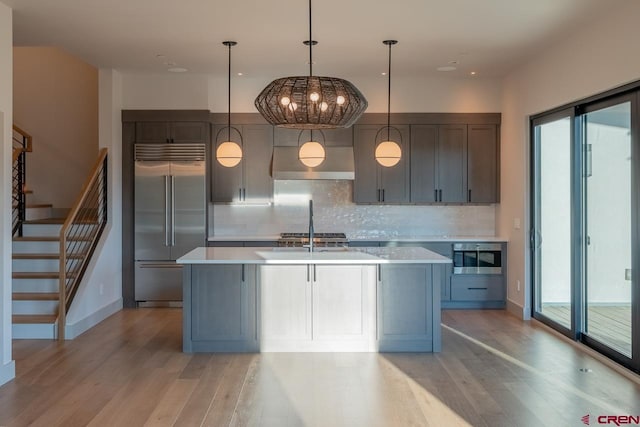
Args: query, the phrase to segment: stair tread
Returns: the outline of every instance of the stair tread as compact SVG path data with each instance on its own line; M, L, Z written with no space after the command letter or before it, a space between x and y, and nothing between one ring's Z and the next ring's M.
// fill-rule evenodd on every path
M18 301L43 301L52 300L57 301L59 298L59 293L41 292L12 292L12 299Z
M50 260L53 259L59 259L60 257L59 253L13 253L11 258L16 259L29 260L46 259ZM78 253L74 254L67 254L67 258L81 258L87 255L86 253Z
M14 238L13 236L13 241L34 241L32 242L41 241L59 241L59 237L57 236L15 236Z
M25 242L29 241L36 242L53 242L61 240L58 236L16 236L13 237L13 241L17 242L21 241ZM75 237L67 237L67 241L92 241L91 237L87 236L79 236Z
M53 314L44 315L40 314L36 315L31 314L27 315L12 315L12 322L15 324L48 324L55 323L57 319L57 315Z
M42 218L44 219L39 219L27 220L23 221L23 224L64 224L66 218Z
M36 278L34 279L43 278L41 279L48 278L59 278L59 272L12 272L12 278L22 279L27 278Z

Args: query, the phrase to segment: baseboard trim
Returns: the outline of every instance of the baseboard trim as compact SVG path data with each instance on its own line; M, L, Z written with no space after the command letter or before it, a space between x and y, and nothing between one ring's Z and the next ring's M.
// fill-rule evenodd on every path
M506 309L509 313L522 320L531 320L530 310L507 298L506 305Z
M2 385L10 381L15 378L15 361L10 361L10 362L3 365L0 365L0 385Z
M67 324L65 330L65 338L70 340L75 338L93 327L99 323L122 309L123 305L123 299L120 298L86 317L72 324Z

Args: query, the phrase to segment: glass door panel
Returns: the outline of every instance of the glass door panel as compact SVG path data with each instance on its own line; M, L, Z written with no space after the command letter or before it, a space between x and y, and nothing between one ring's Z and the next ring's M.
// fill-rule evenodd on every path
M532 237L534 289L534 317L544 320L550 320L565 329L565 333L569 334L574 328L572 321L574 314L572 302L572 256L571 245L572 233L571 210L572 137L573 115L568 113L534 126L533 201L534 208Z
M583 175L585 231L584 251L585 255L585 281L584 334L611 349L628 357L632 357L632 285L631 276L632 254L632 172L631 149L631 102L625 102L584 113L584 144L585 162Z

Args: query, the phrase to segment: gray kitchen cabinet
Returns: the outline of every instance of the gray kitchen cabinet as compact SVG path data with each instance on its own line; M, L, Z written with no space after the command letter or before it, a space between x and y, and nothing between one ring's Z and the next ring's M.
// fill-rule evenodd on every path
M274 127L274 146L296 146L305 142L309 139L310 135L309 131L304 131L300 136L300 130ZM325 146L329 147L344 146L353 146L353 128L340 128L336 129L330 129L322 130ZM316 132L320 132L314 130L314 139L322 143L322 136L316 136Z
M409 137L410 133L409 126L397 126L402 136L402 141L397 141L402 148L402 157L399 163L391 167L385 167L378 164L375 158L376 134L385 125L355 125L354 131L355 178L354 185L354 203L384 203L393 204L406 203L410 201L410 184Z
M452 257L452 243L446 242L418 242L386 241L384 242L380 242L380 246L390 247L422 247L429 250L451 259ZM453 272L453 268L452 264L443 264L444 272L440 286L441 292L441 301L447 301L451 299L450 288L451 290L450 282L450 278Z
M411 125L411 202L418 203L498 203L498 186L499 162L497 125Z
M498 180L499 168L499 143L496 125L468 125L467 148L467 186L468 190L467 195L467 201L471 203L497 203L499 200L499 184Z
M411 202L420 203L434 203L438 201L438 183L437 179L438 161L438 125L411 125L411 152L410 156L411 170L411 189L410 198Z
M184 339L184 351L258 351L258 340L256 326L256 265L236 264L223 265L191 266L185 264L183 290L186 312L190 312L191 316L184 319L183 331Z
M268 203L272 200L273 188L273 182L270 171L273 147L273 128L269 125L244 125L235 127L242 133L243 151L243 157L239 164L233 167L224 167L215 159L216 144L223 142L226 138L226 130L222 130L218 138L218 134L222 127L214 127L214 143L212 149L212 191L212 202Z
M135 143L208 143L210 125L208 122L186 121L177 121L173 122L161 121L142 121L135 124Z
M437 153L438 157L437 180L438 202L447 203L463 203L467 201L466 183L467 175L467 125L440 125L438 128L438 140Z
M506 293L504 280L504 275L461 275L453 274L450 279L451 293L451 298L449 303L445 304L445 308L504 308L506 300Z
M379 270L378 293L378 334L379 352L395 346L400 342L411 342L416 347L405 351L440 351L432 345L439 342L439 338L433 335L439 333L440 315L440 287L444 274L442 265L415 264L413 265L380 265Z

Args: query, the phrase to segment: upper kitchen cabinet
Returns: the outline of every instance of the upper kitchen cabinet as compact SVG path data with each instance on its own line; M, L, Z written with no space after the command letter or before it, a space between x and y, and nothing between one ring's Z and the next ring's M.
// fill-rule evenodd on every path
M467 144L467 125L442 125L438 127L438 140L437 151L438 157L437 178L438 202L449 203L457 203L466 202L466 184L467 170L466 166L467 156L466 148Z
M215 155L217 145L225 140L226 130L222 130L220 137L216 137L224 126L215 126L213 134L212 155L212 201L224 203L268 203L272 200L273 188L273 181L271 175L271 166L273 146L273 128L267 124L233 126L242 133L242 143L243 157L239 164L233 167L224 167L216 160ZM238 133L233 132L236 138Z
M340 147L347 146L349 147L353 145L353 128L340 128L336 129L328 129L322 130L323 139L321 135L313 138L320 142L324 142L325 146L330 147ZM307 141L310 135L309 131L305 131L301 136L300 134L301 130L276 127L274 127L274 146L297 146ZM316 132L320 132L314 129L314 136Z
M467 201L471 203L495 203L499 202L499 142L496 125L468 125L467 160L467 176L468 188Z
M497 125L491 124L468 125L462 124L450 125L411 125L411 202L419 203L498 203L498 177L499 173Z
M135 135L137 143L207 143L209 140L209 131L210 125L208 122L188 121L141 121L136 123Z
M355 175L354 188L354 203L387 203L391 204L406 203L410 201L409 137L410 133L407 125L394 126L399 130L402 137L402 141L397 141L402 150L402 157L399 163L391 167L383 167L375 160L376 137L377 133L385 125L355 125L354 130Z

